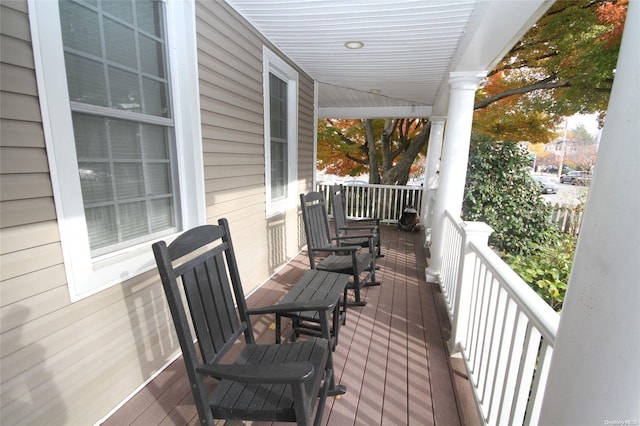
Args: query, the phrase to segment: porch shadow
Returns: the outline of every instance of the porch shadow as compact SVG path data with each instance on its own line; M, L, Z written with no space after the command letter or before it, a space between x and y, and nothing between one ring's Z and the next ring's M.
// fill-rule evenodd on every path
M349 389L341 398L328 399L322 425L375 425L379 424L472 425L480 424L473 405L473 398L459 397L465 390L464 370L454 369L446 344L450 330L443 297L436 284L426 282L424 275L426 264L422 233L410 233L399 231L394 226L382 226L384 258L379 261L381 286L364 288L367 307L349 308L346 325L341 328L340 340L333 358L337 381ZM136 396L105 422L105 425L141 424L150 425L174 425L197 424L197 415L190 392L182 358L178 360L150 384L151 390L144 390L146 399ZM270 305L277 302L309 267L304 251L248 298L249 307ZM274 338L273 316L266 315L251 319L258 341L272 343ZM159 395L160 402L148 404L153 395Z
M20 328L29 318L30 309L17 304L7 310L0 320L0 323L21 325L3 334L3 349L16 348L14 352L3 357L2 368L2 410L0 414L0 424L35 424L47 422L54 422L58 424L65 424L68 418L68 411L61 394L60 389L52 374L47 368L48 359L47 352L44 346L38 343L32 343L28 345L21 343L22 336ZM22 374L8 367L9 360L18 356L17 351L21 360L27 358L40 361L30 367L28 374ZM13 377L7 378L12 374L17 374Z

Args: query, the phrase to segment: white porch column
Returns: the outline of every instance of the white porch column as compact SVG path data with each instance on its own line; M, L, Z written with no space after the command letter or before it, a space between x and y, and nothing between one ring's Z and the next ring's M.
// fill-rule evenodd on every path
M430 234L432 213L434 206L432 200L437 191L438 185L438 178L444 132L445 117L435 116L430 117L431 125L428 146L425 170L423 188L423 206L421 214L421 221L424 225L427 241L430 241Z
M640 40L640 2L630 1L614 82L592 182L559 326L541 411L540 424L573 424L588 425L618 424L639 425L640 420L640 193L637 186L640 178L640 56L637 51Z
M431 244L430 248L431 258L431 263L426 271L428 281L439 280L443 242L444 211L449 210L454 214L459 214L462 204L468 159L475 93L481 80L486 76L486 72L452 72L449 81L451 88L447 118L447 126L444 135L443 151L440 166L439 183L432 221Z

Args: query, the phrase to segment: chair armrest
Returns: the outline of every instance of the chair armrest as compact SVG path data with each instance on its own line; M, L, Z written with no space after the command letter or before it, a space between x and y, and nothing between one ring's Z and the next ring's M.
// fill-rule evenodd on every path
M291 362L268 364L263 365L257 364L231 364L201 365L196 367L196 371L201 374L210 376L219 379L224 379L247 383L260 383L279 384L302 383L313 377L314 367L312 363L308 361L301 361L299 362Z
M370 239L374 239L378 236L375 234L359 234L357 235L345 235L337 237L331 238L334 240L339 243L342 242L347 242L350 240L356 239L357 238L361 238L365 237ZM344 246L346 247L342 247L340 248L345 248L349 246Z
M365 237L370 239L374 239L378 236L375 234L353 234L351 235L344 235L340 237L339 236L339 241L348 242L349 240L360 239Z
M314 299L299 303L286 303L263 307L255 308L247 310L247 315L259 315L276 313L277 314L281 314L306 311L327 311L332 310L335 306L335 302L331 303L326 300L313 300Z
M361 248L358 246L345 246L341 247L330 247L314 248L308 249L315 253L316 252L328 252L332 253L341 252L355 252L359 250ZM353 236L349 238L353 239Z
M359 219L350 219L347 221L354 223L359 223L374 222L375 224L375 226L379 226L381 219L379 218L361 218Z
M372 225L368 226L350 226L338 227L339 230L349 231L356 230L368 230L373 232L376 231L377 227L378 226Z

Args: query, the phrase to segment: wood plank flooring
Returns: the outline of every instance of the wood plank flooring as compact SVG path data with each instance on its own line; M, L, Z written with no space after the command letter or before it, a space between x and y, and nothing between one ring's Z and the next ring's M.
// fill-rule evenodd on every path
M340 398L328 398L323 419L324 425L444 425L479 424L463 369L457 364L452 365L446 346L450 327L438 285L425 282L426 259L422 233L407 233L390 226L382 226L383 258L378 259L377 279L382 282L382 286L365 288L363 293L367 306L349 308L346 325L341 328L338 345L334 357L336 381L347 386L348 392ZM139 425L190 425L199 423L182 360L179 358L142 390L104 422L104 426ZM308 267L307 256L303 253L247 299L249 306L263 306L275 303L286 293L288 285L296 281ZM254 317L253 328L260 341L273 342L273 316Z

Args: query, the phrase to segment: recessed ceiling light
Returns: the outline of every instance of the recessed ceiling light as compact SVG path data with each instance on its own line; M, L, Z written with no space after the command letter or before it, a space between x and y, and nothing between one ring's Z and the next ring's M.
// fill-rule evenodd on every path
M381 90L379 89L370 89L369 92L373 94L380 94L381 92Z
M361 49L364 45L364 43L360 41L348 41L343 45L347 48L352 49Z

